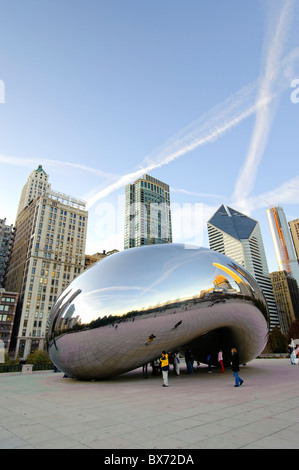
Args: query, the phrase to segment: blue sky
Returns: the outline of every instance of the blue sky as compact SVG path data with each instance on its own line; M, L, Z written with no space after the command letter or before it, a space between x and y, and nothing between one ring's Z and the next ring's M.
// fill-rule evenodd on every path
M222 204L226 204L259 221L270 271L278 269L266 214L269 206L279 204L284 208L288 221L299 217L299 168L298 159L299 137L299 32L298 28L299 4L294 0L210 0L150 0L0 0L1 23L0 36L0 217L14 224L20 192L31 171L42 163L53 189L86 200L90 209L86 253L123 248L123 220L124 186L146 172L170 185L173 210L173 241L208 246L206 222Z

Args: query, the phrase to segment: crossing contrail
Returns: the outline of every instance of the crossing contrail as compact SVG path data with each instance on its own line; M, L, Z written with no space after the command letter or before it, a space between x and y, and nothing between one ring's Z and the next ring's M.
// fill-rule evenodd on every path
M247 85L227 99L213 108L199 119L188 126L166 141L164 145L160 147L145 158L136 170L120 177L114 182L92 196L88 201L88 208L92 206L99 200L107 196L114 191L120 188L146 173L168 164L178 158L191 152L197 148L204 145L215 141L254 113L260 108L268 104L273 97L269 96L265 97L263 96L258 100L254 99L257 89L257 83L254 82Z
M257 109L254 129L245 161L239 177L236 184L232 199L242 204L242 200L246 203L246 199L252 190L257 176L258 168L264 153L268 140L277 105L277 99L273 100L266 100L270 96L278 98L284 88L282 85L282 73L290 63L296 59L298 51L296 48L288 57L286 61L283 61L283 55L292 18L294 2L289 0L284 0L268 49L263 72L260 79L260 83L257 95L257 101L265 100L266 105Z
M283 55L290 26L295 3L291 0L284 0L274 29L272 20L269 29L274 31L266 57L264 69L260 79L247 85L224 101L213 108L199 119L176 134L144 159L137 170L122 176L100 191L96 192L88 201L89 207L116 190L131 182L145 173L168 164L176 159L193 151L197 148L206 144L214 142L250 116L256 114L256 121L252 137L243 168L236 184L232 200L237 201L245 200L252 189L256 178L258 167L267 144L268 138L278 99L282 91L289 87L290 70L299 56L299 48L294 48L285 58Z

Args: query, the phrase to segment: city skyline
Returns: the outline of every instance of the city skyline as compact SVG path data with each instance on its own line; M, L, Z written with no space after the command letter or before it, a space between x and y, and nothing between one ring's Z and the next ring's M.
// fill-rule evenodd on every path
M228 205L260 222L270 272L278 269L266 213L267 208L278 204L284 209L288 222L299 217L298 135L297 130L299 107L296 89L299 72L299 32L294 29L299 5L290 0L242 3L232 0L210 4L191 0L187 5L177 1L153 2L148 6L133 0L123 2L116 0L108 4L91 0L87 6L81 0L65 1L60 5L46 0L41 4L28 0L25 4L18 0L13 6L3 2L1 39L0 162L1 168L0 217L14 224L20 192L30 172L41 164L47 173L52 186L88 202L89 218L86 253L115 249L123 250L125 186L145 173L169 184L172 208L173 242L184 242L208 247L207 221L221 204Z

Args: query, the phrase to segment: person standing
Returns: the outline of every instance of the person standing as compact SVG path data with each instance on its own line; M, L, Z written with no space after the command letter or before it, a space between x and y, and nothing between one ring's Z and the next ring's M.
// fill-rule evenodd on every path
M162 351L162 354L160 358L162 374L163 382L163 387L168 387L168 378L169 364L168 353L167 355L166 351Z
M218 361L220 365L221 369L221 373L224 373L223 358L223 353L221 349L218 352Z
M238 387L243 384L244 380L239 377L239 357L236 348L232 348L231 351L232 357L231 361L233 374L235 378L235 387Z
M180 375L180 370L179 363L180 365L179 355L177 351L176 350L173 354L173 362L175 375Z
M290 355L290 361L292 365L296 365L296 359L295 361L296 357L295 348L294 348L290 346L289 347L288 351Z
M207 358L208 369L208 373L210 373L211 375L212 371L212 358L211 354L208 353Z
M185 360L187 367L187 372L188 374L192 374L194 372L193 363L194 359L191 351L188 346L187 348L186 346L185 355Z

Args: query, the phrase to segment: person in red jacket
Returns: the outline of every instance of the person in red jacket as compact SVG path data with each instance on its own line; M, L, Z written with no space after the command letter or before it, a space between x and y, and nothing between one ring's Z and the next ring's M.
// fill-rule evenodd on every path
M223 358L223 353L221 349L218 352L218 361L220 365L221 369L221 373L224 373Z

